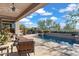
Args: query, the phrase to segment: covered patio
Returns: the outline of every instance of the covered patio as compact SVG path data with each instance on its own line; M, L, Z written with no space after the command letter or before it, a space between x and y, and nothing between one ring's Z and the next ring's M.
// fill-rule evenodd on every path
M40 8L46 5L45 3L0 3L0 32L6 28L8 29L8 34L13 35L11 34L16 34L18 36L20 35L20 31L19 28L20 30L19 26L19 22L18 21L23 18L29 15ZM7 55L9 54L10 56L9 52L10 53L9 49L10 51L11 49L11 53L12 53L14 49L13 50L14 46L14 41L12 41L12 39L15 40L13 39L15 38L10 38L11 42L10 40L7 44L2 45L1 43L0 48L0 52L1 50L0 54L3 55L6 53ZM5 53L3 53L3 49L4 51ZM9 32L10 32L10 33L9 34ZM9 37L10 37L10 36L9 35ZM5 51L5 50L6 50L7 51Z
M16 33L18 36L20 31L19 30L19 25L18 21L26 16L30 15L32 13L45 5L47 4L41 3L0 3L0 30L6 27L9 27L10 31Z

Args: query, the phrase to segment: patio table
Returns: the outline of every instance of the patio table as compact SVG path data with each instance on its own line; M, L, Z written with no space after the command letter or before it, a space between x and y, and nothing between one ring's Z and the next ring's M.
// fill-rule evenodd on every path
M13 43L15 42L8 42L7 44L1 45L0 46L1 55L3 52L3 50L7 50L7 55L9 55L9 48L11 48L11 54L13 51Z
M30 53L33 53L34 51L34 43L33 39L31 39L23 37L18 37L19 41L18 39L17 51L18 49L18 54L20 55L24 52L30 56L29 52ZM34 52L34 54L35 54L35 53Z

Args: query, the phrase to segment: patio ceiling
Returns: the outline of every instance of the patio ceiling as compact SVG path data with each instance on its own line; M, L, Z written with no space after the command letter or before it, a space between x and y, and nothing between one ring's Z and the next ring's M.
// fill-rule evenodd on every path
M11 7L12 5L12 3L0 3L0 19L4 21L17 21L26 16L32 13L38 9L44 6L45 5L47 4L45 3L14 3L15 9L15 11L12 11Z

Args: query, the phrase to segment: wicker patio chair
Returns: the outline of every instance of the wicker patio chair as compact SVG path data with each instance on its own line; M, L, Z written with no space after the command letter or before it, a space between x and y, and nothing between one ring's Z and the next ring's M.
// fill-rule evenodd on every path
M23 37L19 39L17 46L18 54L20 55L24 53L29 56L31 55L28 53L34 53L35 55L34 50L34 41L30 39L24 38Z

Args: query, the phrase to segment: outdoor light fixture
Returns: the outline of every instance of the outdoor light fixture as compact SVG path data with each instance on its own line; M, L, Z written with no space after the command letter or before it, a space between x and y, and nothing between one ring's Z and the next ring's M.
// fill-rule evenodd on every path
M12 8L11 8L13 12L14 12L16 8L15 7L13 2L12 4Z

